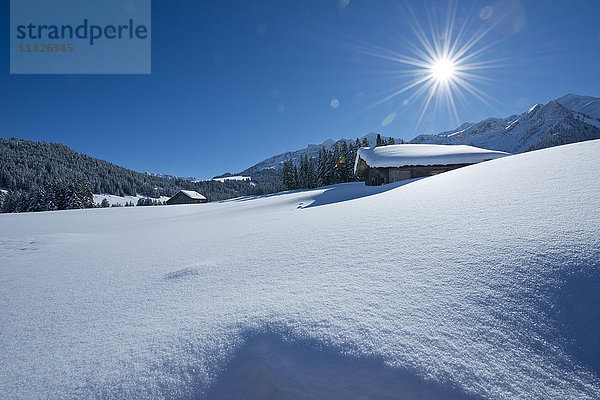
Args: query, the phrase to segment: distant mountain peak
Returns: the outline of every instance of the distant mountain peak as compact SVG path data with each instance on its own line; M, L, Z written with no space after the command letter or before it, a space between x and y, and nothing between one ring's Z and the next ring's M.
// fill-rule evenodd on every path
M564 144L583 140L600 138L600 98L571 94L567 94L544 104L536 104L521 114L517 114L504 118L490 117L478 122L466 122L454 129L436 134L426 134L415 137L410 143L456 144L466 144L488 149L517 153L531 150L540 146ZM328 138L320 144L310 144L304 148L279 154L262 161L242 172L244 175L267 169L281 169L284 161L290 159L298 161L301 156L317 157L322 146L329 149L339 142L353 143L356 139L337 139ZM377 132L368 132L358 139L367 139L372 146L376 143ZM389 137L381 136L388 141ZM552 139L547 136L554 135Z
M600 99L594 97L569 94L558 99L549 101L544 104L536 104L520 115L515 115L505 118L488 118L477 123L467 125L463 124L454 130L434 135L420 135L413 139L410 143L459 144L466 144L493 150L498 150L517 153L540 148L586 140L600 138Z

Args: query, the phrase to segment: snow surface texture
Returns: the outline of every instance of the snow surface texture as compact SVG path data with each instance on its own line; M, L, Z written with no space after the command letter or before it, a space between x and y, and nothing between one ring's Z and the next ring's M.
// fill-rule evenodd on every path
M186 399L209 398L399 398L592 399L600 399L600 290L600 140L505 157L407 183L370 188L360 183L199 205L98 209L0 215L0 393L7 399L56 398L169 398ZM349 201L351 192L366 195Z
M443 165L456 164L468 164L477 163L506 156L508 153L477 148L472 146L462 145L407 144L393 145L358 149L355 165L356 172L359 157L363 159L367 165L373 168L378 167L382 168L391 167Z

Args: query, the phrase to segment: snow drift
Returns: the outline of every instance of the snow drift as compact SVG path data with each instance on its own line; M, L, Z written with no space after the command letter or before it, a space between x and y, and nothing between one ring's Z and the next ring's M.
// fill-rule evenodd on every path
M0 391L7 398L172 398L181 399L242 397L291 398L347 398L349 394L374 398L451 398L592 399L600 397L600 352L598 344L600 323L600 174L600 140L510 156L403 184L374 188L353 184L201 205L80 210L0 216Z

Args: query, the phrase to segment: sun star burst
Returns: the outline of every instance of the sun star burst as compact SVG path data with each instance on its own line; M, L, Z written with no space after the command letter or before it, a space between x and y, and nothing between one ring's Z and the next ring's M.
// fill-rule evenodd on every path
M453 79L456 72L456 66L450 59L442 58L437 60L429 66L431 77L439 82L445 82Z
M457 100L467 104L473 97L491 108L494 101L482 88L483 84L488 84L494 81L486 72L491 69L501 67L506 60L493 56L495 46L499 42L490 40L487 36L495 25L486 20L463 18L461 24L457 23L457 4L453 7L449 5L445 16L441 18L442 22L428 14L426 20L430 26L424 27L411 10L407 10L408 19L405 24L408 28L405 32L413 34L398 43L406 46L406 50L401 51L370 45L363 47L362 52L367 55L374 56L389 62L395 67L392 72L403 82L392 88L378 101L370 106L370 108L402 95L403 101L394 112L400 112L401 108L408 104L421 104L421 109L415 128L418 129L425 114L433 103L437 112L444 107L455 123L460 122L457 107Z

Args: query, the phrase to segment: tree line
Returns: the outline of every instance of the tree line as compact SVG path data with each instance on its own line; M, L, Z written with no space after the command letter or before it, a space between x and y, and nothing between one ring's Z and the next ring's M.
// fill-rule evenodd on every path
M357 138L354 142L343 140L337 142L329 149L322 147L319 152L317 160L306 155L301 156L297 163L291 159L286 160L283 165L283 184L287 190L311 188L326 186L339 183L354 182L359 180L354 174L354 165L357 152L360 147L370 147L370 144L366 136L361 140ZM384 139L379 133L376 139L376 147L397 144L394 138ZM403 144L402 140L398 143Z
M93 193L121 196L135 196L139 194L154 198L162 196L172 196L180 190L194 190L200 192L210 201L217 201L241 196L267 194L283 190L280 171L260 171L252 175L252 181L192 181L180 178L159 176L141 173L98 159L77 152L64 145L57 143L38 142L14 138L8 139L0 138L0 189L6 189L10 193L3 195L3 202L22 204L17 207L10 206L10 209L26 210L35 208L24 204L32 198L40 198L40 192L53 193L54 186L73 184L85 180ZM64 207L74 207L77 205L64 205Z
M4 213L27 212L92 208L95 206L93 199L93 194L89 184L86 180L81 179L74 182L68 182L56 181L48 185L37 187L33 190L29 191L19 190L9 190L8 192L0 194L0 210Z

